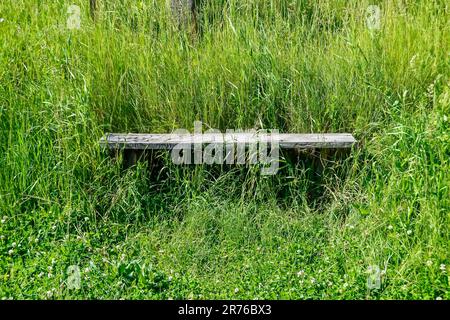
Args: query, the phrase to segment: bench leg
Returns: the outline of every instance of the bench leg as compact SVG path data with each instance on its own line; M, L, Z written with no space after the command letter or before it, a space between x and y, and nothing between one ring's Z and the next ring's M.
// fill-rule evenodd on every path
M138 156L137 151L138 150L124 150L124 165L125 169L129 168L135 165L136 165Z
M96 14L97 4L97 0L90 0L90 12L92 20L95 20Z

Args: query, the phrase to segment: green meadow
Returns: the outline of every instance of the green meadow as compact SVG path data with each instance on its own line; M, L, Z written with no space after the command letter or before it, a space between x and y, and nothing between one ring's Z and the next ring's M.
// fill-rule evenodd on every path
M450 275L450 4L444 0L393 1L233 0L204 1L198 9L197 32L190 26L177 26L166 0L101 0L94 21L87 0L1 0L0 11L0 299L450 299ZM153 162L143 161L125 171L122 156L110 157L97 141L107 132L167 133L180 128L193 129L195 121L202 121L205 129L276 129L285 133L353 133L359 144L345 156L309 154L296 161L283 156L278 174L264 177L257 166L175 166L164 151ZM379 7L379 20L366 10L370 4ZM79 270L79 286L73 286L73 269ZM79 6L79 26L76 13L71 5Z

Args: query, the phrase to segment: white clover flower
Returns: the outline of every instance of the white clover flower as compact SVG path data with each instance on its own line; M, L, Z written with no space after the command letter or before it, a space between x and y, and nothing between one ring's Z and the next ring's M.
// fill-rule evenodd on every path
M301 270L297 272L297 276L299 277L304 275L305 274L304 270Z
M168 279L169 282L173 280L173 277L171 276L169 276Z
M312 284L316 283L316 279L315 278L311 278L310 282L311 280L311 284Z
M412 230L407 230L407 235L411 235L412 234Z
M442 300L442 297L437 297L436 300Z
M239 292L239 288L235 288L234 291L235 294Z
M391 226L390 224L387 228L389 229L387 230L392 230L393 228L392 224Z
M14 250L10 249L8 252L9 255L12 255L14 252Z
M429 259L426 263L427 266L430 267L432 266L433 262L430 260Z
M445 272L446 270L446 265L444 264L440 264L440 270Z
M13 248L16 247L17 243L16 245L16 242L13 242L11 245Z

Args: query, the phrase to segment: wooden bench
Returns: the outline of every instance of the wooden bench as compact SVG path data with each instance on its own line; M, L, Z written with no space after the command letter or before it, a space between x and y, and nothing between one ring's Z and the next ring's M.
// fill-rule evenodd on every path
M100 143L101 147L114 151L125 150L125 156L128 166L136 163L138 154L145 150L171 150L176 147L183 147L192 148L197 145L224 144L246 145L258 143L266 143L269 145L276 142L280 149L293 149L297 150L308 149L346 149L350 148L356 144L356 139L349 133L301 134L279 133L273 136L268 134L246 133L215 133L191 134L164 134L110 133L101 138Z

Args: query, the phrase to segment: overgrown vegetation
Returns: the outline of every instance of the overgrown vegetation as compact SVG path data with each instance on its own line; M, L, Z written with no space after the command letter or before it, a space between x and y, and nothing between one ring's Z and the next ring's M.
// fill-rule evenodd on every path
M100 1L95 24L90 17L88 1L74 0L62 1L4 0L0 2L0 155L0 298L142 298L393 299L449 299L450 128L449 49L449 4L445 1L343 1L271 0L221 1L200 7L198 35L176 28L164 0ZM169 132L180 127L192 130L195 119L213 128L276 128L283 132L352 132L361 143L348 158L334 160L331 156L321 172L310 162L284 162L282 172L274 177L260 177L258 168L176 167L162 155L157 169L144 162L125 172L120 163L101 151L97 142L105 132ZM371 31L366 24L366 8L373 3L381 8L381 29ZM81 29L68 30L66 23L70 4L81 7ZM82 278L80 290L67 288L68 266L80 266ZM380 266L381 288L370 290L366 285L371 266Z

